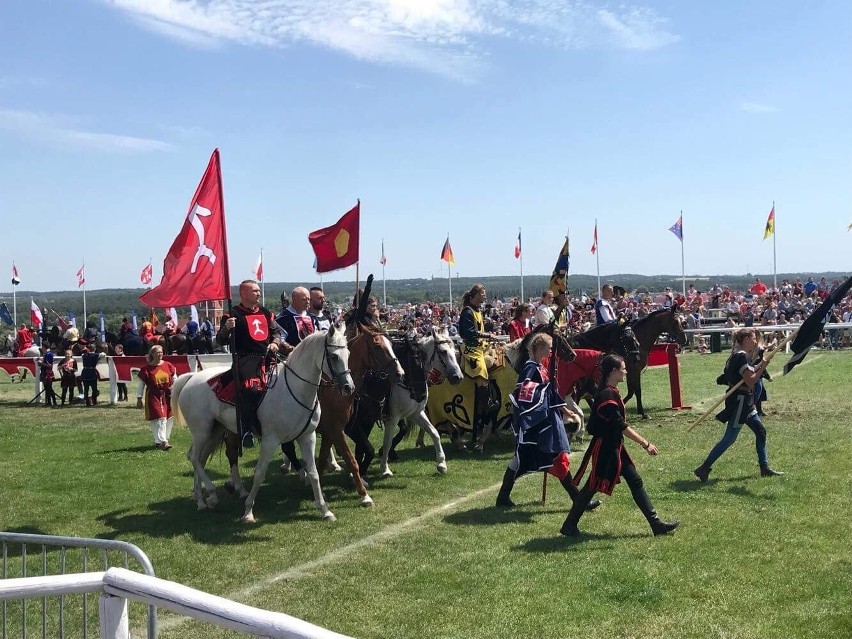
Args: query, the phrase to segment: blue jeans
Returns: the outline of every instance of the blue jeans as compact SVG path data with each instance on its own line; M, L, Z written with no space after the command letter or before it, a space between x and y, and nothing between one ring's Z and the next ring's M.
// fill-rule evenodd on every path
M743 425L736 423L738 415L735 413L728 422L725 433L722 438L713 448L704 463L705 467L711 467L715 462L736 440ZM768 461L766 447L766 431L755 408L752 408L744 424L754 432L756 439L756 450L759 463L762 467L768 465Z

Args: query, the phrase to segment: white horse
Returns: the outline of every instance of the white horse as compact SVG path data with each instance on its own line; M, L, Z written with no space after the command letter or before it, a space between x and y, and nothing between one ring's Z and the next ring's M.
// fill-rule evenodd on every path
M7 356L11 357L14 352L15 340L11 334L8 334L4 337L2 349L3 356ZM22 353L18 354L18 357L41 357L41 352L39 347L34 344Z
M398 382L392 386L389 401L389 420L384 431L384 438L380 466L383 478L394 475L387 464L398 421L403 418L410 419L432 438L436 453L438 472L443 474L447 472L446 458L440 440L440 435L425 413L428 395L419 402L412 398L408 387ZM423 363L423 375L426 376L432 369L436 369L454 385L462 381L462 373L457 361L455 347L445 328L438 332L433 328L431 335L412 339L413 346L420 351Z
M262 430L260 450L251 491L246 495L240 479L238 465L231 466L231 483L241 496L247 496L243 522L254 522L253 505L269 464L282 442L297 440L304 459L306 475L313 490L314 500L324 519L331 521L336 519L324 500L315 463L316 428L320 419L320 408L317 393L323 374L333 379L339 391L344 394L351 394L355 387L349 369L349 353L344 332L333 326L329 331L311 334L294 349L285 363L278 365L278 377L257 411ZM181 375L174 384L172 392L172 408L177 418L182 414L192 434L192 443L187 455L194 469L194 497L199 510L217 506L215 487L205 470L206 463L223 438L226 429L236 434L236 412L233 406L217 399L207 381L222 369L209 369L200 372ZM205 498L202 483L208 493Z

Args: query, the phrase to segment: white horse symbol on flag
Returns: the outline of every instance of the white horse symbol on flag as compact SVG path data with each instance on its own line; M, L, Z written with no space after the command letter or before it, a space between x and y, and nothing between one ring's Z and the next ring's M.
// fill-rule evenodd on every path
M172 245L164 261L163 276L159 285L139 297L141 301L151 307L167 308L175 306L186 306L205 300L230 299L230 286L228 269L227 248L218 148L213 153L204 175L192 199L181 230Z

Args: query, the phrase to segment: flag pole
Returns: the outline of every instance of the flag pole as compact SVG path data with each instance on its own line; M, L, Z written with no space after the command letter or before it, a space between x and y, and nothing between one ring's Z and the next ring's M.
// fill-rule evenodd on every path
M777 262L776 253L777 219L777 213L775 210L775 201L773 201L772 209L775 214L773 222L773 286L776 293L777 293Z
M524 290L523 260L523 253L521 235L521 227L519 227L519 234L518 239L519 243L518 247L519 247L520 274L520 288L521 298L520 303L525 303Z
M387 309L386 292L386 270L385 272L386 262L383 246L383 237L382 240L382 267L383 289L383 300L382 305L384 309Z
M448 259L448 272L449 294L449 308L451 312L453 307L452 284L452 277L451 273L452 263L451 265ZM447 238L447 242L449 242L449 232Z
M13 289L13 317L14 331L16 334L18 325L17 320L17 314L16 291L16 286L14 283L12 287Z
M83 279L83 329L84 333L88 326L87 317L86 289L85 270L85 262L84 260L82 265Z
M682 222L682 209L680 213L681 229L681 240L682 274L682 293L685 300L686 297L686 285L685 270L684 247L683 233Z
M598 297L599 299L601 296L601 282L600 278L599 255L599 241L597 235L597 217L595 220L595 243L596 249L595 253L596 257L597 279Z
M262 306L265 307L265 275L262 271L261 276L261 284L262 302ZM260 259L261 269L263 269L263 249L261 246L260 253Z

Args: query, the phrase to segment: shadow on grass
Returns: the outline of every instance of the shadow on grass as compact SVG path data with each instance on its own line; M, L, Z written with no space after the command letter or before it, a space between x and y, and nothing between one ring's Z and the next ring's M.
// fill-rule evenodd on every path
M257 531L265 525L291 523L301 521L322 521L320 514L314 507L311 491L294 478L280 478L262 487L255 502L253 511L258 522L254 524L246 524L240 521L245 509L244 502L220 488L216 491L220 502L215 510L197 511L195 502L188 495L150 503L147 512L142 513L128 509L117 510L101 515L96 519L110 529L100 537L111 539L121 539L134 534L141 534L156 538L171 538L187 535L197 542L213 545L235 545L249 542L268 541L271 537L258 535ZM306 503L310 504L309 508L302 509Z
M450 514L444 517L443 521L452 525L473 526L487 526L511 523L533 523L537 517L550 514L566 514L564 510L525 509L522 503L513 508L503 508L493 507L475 508ZM532 502L531 506L540 505L540 502Z
M156 453L161 456L163 452L153 444L143 445L107 450L103 450L96 454L103 455L125 452L130 453L136 453L147 452Z
M577 537L565 537L555 530L553 536L547 537L534 538L513 547L512 550L530 553L551 553L570 552L585 549L584 545L590 542L615 541L642 537L646 535L636 534L615 535L607 534L583 533ZM616 544L608 543L594 547L596 551L612 549Z

